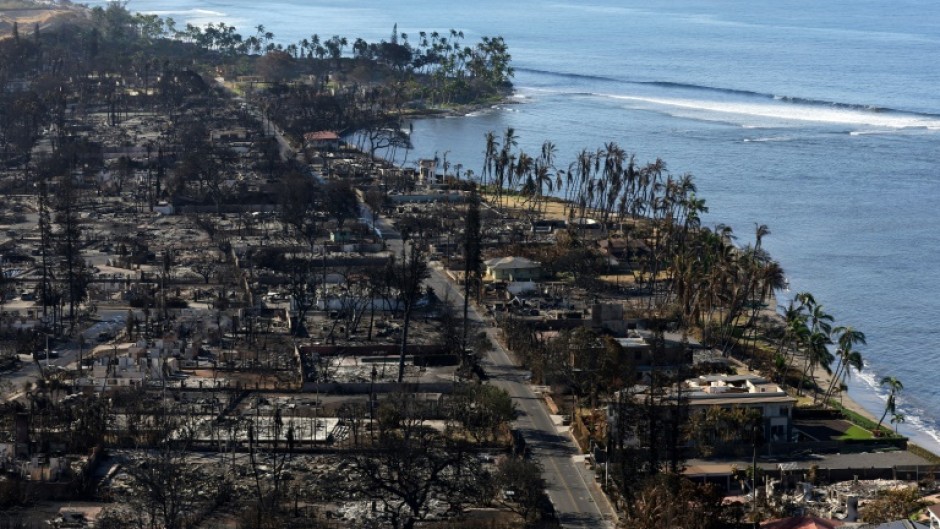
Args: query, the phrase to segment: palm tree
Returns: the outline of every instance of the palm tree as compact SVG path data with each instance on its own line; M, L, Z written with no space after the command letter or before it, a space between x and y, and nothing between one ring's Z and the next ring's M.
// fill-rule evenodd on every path
M508 127L504 133L502 145L500 150L493 160L493 168L495 171L495 199L498 208L501 201L503 186L507 178L512 178L512 172L514 164L515 155L512 154L512 149L517 146L518 141L513 127ZM490 148L489 136L487 139L487 149Z
M496 134L494 131L490 131L485 134L485 142L484 165L481 172L481 180L480 184L483 192L485 193L488 182L487 177L492 175L496 161L497 151L499 147L499 143L496 138Z
M815 371L817 367L822 367L827 373L832 374L831 365L834 357L827 347L832 343L828 333L818 332L813 332L810 336L804 353L806 354L806 368L804 372L804 380L808 373L813 380L814 398L814 405L817 400L819 389L815 376Z
M823 305L814 303L812 305L808 305L809 313L809 320L811 324L811 330L814 332L819 332L828 335L832 332L832 326L831 322L835 319L823 310Z
M891 423L895 424L895 431L897 435L898 431L899 424L905 422L906 418L904 414L895 412L892 417Z
M783 382L786 387L787 378L795 360L798 345L808 340L810 333L807 323L807 317L800 307L791 300L784 312L786 327L778 349L778 355L783 354L787 359L787 367L784 373Z
M748 296L751 310L747 325L750 327L752 351L749 358L749 364L757 352L758 333L759 329L757 324L760 311L766 306L766 302L774 296L775 292L784 288L785 282L785 275L783 269L777 261L761 258L754 263L753 275L750 280L754 283ZM759 247L755 246L755 251L760 253Z
M861 354L857 351L853 350L853 346L857 344L867 345L866 338L863 332L857 330L850 326L840 326L833 330L834 334L838 336L836 342L838 345L837 355L839 359L839 363L835 375L831 381L825 397L825 403L832 395L836 388L836 384L844 384L851 375L850 367L855 369L860 372L864 364Z
M883 387L887 386L889 390L884 413L879 420L875 430L880 430L883 421L889 413L895 414L897 411L897 406L896 397L903 389L903 385L900 380L893 376L885 376L880 380L879 385Z
M763 224L759 224L761 225L756 225L755 232L755 248L760 249L762 245L762 241L765 236L770 234L770 230L768 226Z

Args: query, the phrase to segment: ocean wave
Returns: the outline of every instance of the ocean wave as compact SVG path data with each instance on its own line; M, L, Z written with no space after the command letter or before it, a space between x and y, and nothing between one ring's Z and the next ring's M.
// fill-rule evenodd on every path
M902 110L872 105L844 103L819 99L780 95L773 95L772 98L777 101L806 105L813 105L833 108L855 110L861 110L873 112L906 112ZM913 113L926 116L935 117L940 117L938 114L924 113Z
M932 441L936 446L940 446L940 424L935 420L930 418L933 414L927 410L913 403L902 393L897 399L897 411L904 415L904 421L900 426L900 431L913 439L916 443L925 444L926 439ZM855 376L854 381L850 381L851 385L867 393L869 398L855 398L856 402L864 407L877 418L885 411L883 407L887 400L888 391L878 383L882 377L869 370L860 373L853 371ZM873 405L872 399L876 401L880 409L874 409L870 406L865 406L866 402ZM886 417L884 426L891 428L890 417ZM918 440L919 433L924 439ZM858 382L862 382L861 388Z
M174 15L188 17L205 17L209 16L216 17L228 17L227 13L217 11L194 8L195 9L181 10L157 10L147 11L146 14L152 14L164 17Z
M767 93L749 90L673 81L647 81L623 79L607 76L556 71L532 68L516 68L519 71L570 79L610 82L625 85L657 87L685 91L739 96L761 100L767 100L782 104L791 104L802 107L818 107L822 110L838 110L863 112L867 113L921 117L936 120L940 128L940 113L914 111L871 104L862 104L841 102L815 98Z
M821 108L813 105L797 104L783 104L772 102L742 101L727 101L614 94L596 94L597 96L646 104L676 108L696 113L695 118L703 119L702 113L719 114L723 116L732 115L778 120L783 122L792 121L838 124L843 124L890 129L907 129L940 130L940 116L932 116L895 112L888 113L846 108ZM726 116L719 120L726 121Z
M743 142L748 143L755 142L753 143L774 142L784 142L796 140L797 138L793 136L771 136L767 137L747 138L743 138Z
M694 98L666 95L660 96L588 91L569 88L522 87L529 92L574 97L594 97L632 102L634 106L628 107L660 111L676 117L706 121L717 121L738 125L745 129L786 128L795 122L843 125L861 128L845 130L841 133L857 136L868 134L887 134L940 131L940 114L916 113L862 105L837 104L827 105L812 99L773 97L756 97L754 92L722 90L744 97L734 98ZM677 86L676 83L657 83L663 86Z
M594 80L616 82L627 82L623 80L611 77L596 75L572 73L524 67L517 67L514 69L518 72L525 72L571 79Z
M904 414L904 424L911 428L924 434L940 445L940 430L936 420L926 419L930 414L927 410L902 406L898 406L898 410ZM908 429L902 427L901 430Z
M738 89L719 87L680 82L664 81L627 81L631 84L688 90L710 92L723 94L740 95L755 97L774 98L772 95L754 91Z
M911 127L907 127L903 129L889 129L881 130L877 129L867 130L852 130L846 132L851 136L882 135L887 135L908 134L920 132L928 132L936 130L936 127L924 126L915 126Z

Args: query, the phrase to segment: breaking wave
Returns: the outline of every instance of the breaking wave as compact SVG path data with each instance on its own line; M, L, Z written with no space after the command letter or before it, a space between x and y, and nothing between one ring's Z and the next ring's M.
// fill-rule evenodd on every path
M529 68L518 68L519 71L574 80L609 83L616 85L637 87L636 93L623 93L616 89L606 92L582 90L580 86L572 86L570 90L556 89L542 89L572 96L597 96L696 112L695 118L708 119L703 113L722 114L717 120L728 121L727 115L746 116L784 121L793 121L852 125L879 128L882 132L886 130L909 129L940 130L940 114L910 111L874 105L857 104L794 96L773 94L746 90L669 81L654 81L626 80L608 76L578 74ZM653 92L641 89L650 87L659 88L666 90ZM863 130L854 132L861 134L879 132ZM754 126L754 123L741 123L746 126Z

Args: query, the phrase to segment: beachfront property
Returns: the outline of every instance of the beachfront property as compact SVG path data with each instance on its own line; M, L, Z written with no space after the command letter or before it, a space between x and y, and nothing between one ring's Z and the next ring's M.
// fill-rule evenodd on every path
M758 410L763 420L764 430L764 438L772 442L787 442L792 436L792 412L797 400L786 393L782 388L760 376L752 375L708 375L688 380L684 383L689 392L684 395L688 400L689 413L704 413L709 408L717 406L727 410L735 409Z
M661 407L664 414L671 414L677 403L686 409L689 416L704 415L711 409L717 407L727 411L758 411L762 420L764 439L776 443L788 442L792 433L792 411L797 401L776 385L759 376L751 375L707 375L685 381L680 384L656 393L650 386L638 385L617 392L607 409L606 417L610 435L617 435L618 400L622 398L641 402L651 397ZM623 432L625 445L630 445L639 442L628 429ZM720 424L717 428L730 428L728 424Z
M438 178L437 173L437 165L438 161L434 159L422 159L418 161L418 171L416 175L419 182L426 183L432 183L437 182Z
M304 145L315 150L335 150L339 148L341 140L340 136L336 132L330 131L316 131L304 134Z

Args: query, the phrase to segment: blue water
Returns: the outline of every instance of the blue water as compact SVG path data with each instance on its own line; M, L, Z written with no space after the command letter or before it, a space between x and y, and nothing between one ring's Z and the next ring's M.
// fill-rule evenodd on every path
M515 127L523 150L536 154L543 140L552 139L558 147L560 165L567 165L581 148L595 149L613 140L643 161L663 157L674 174L692 172L711 210L704 222L730 224L743 242L750 240L756 223L768 224L772 232L763 243L784 266L793 292L810 290L842 324L850 324L867 333L866 370L853 378L849 394L879 417L885 402L873 381L892 374L906 385L900 403L908 421L900 429L921 444L940 451L940 390L931 370L940 356L940 279L935 261L940 257L940 222L936 221L940 182L936 163L940 156L940 68L940 5L926 1L676 1L596 0L589 3L481 0L454 4L426 0L395 1L287 0L264 2L193 0L133 0L129 8L172 16L181 24L226 21L249 35L261 23L285 44L313 34L387 39L395 22L402 32L462 30L471 41L482 35L503 35L509 44L516 68L517 102L459 118L426 120L415 123L413 159L439 155L480 173L484 132Z

